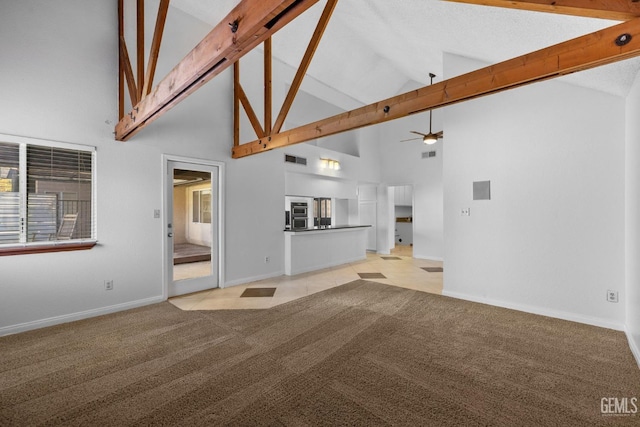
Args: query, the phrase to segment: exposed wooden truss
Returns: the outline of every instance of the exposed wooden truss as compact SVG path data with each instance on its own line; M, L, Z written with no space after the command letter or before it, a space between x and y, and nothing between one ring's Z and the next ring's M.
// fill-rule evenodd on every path
M135 77L124 34L124 0L118 0L119 51L119 119L124 118L124 82L126 82L131 104L136 105L149 93L153 83L163 32L170 0L161 0L159 6L155 29L146 70L144 61L145 57L144 50L145 41L144 18L144 0L136 0L136 72Z
M234 68L234 132L233 157L238 158L375 124L436 108L640 55L640 0L448 0L469 3L622 20L627 22L531 53L322 120L281 132L282 126L337 2L328 0L284 103L274 123L272 123L272 56L271 35L309 8L319 0L242 0L155 88L151 89L160 42L169 0L161 0L149 62L145 73L138 49L136 83L123 35L122 0L119 0L120 74L119 92L120 96L119 108L121 119L116 128L116 140L126 140L232 64ZM264 43L264 124L260 123L240 83L240 58L260 43ZM258 139L240 145L240 105L244 108ZM124 116L124 98L125 80L134 109ZM138 25L137 45L144 44L144 31ZM138 0L138 13L142 8L143 0Z
M632 19L640 16L640 2L637 0L447 0L447 1L489 6L493 6L526 10L555 13L586 17L598 18L623 21Z
M116 126L116 139L125 141L197 89L237 61L241 57L283 27L319 0L263 0L257 1L243 0L183 59L169 73L147 96L137 102L131 112L123 117Z
M640 17L632 20L534 52L428 86L325 119L250 142L233 147L232 154L234 159L343 132L403 117L431 109L437 108L532 83L572 73L640 55Z
M240 60L237 61L234 67L234 145L239 145L239 119L239 105L242 105L257 137L262 138L279 133L298 92L306 73L336 5L339 0L328 0L296 73L282 106L275 123L272 124L272 53L271 38L266 39L264 43L264 126L261 125L240 83Z

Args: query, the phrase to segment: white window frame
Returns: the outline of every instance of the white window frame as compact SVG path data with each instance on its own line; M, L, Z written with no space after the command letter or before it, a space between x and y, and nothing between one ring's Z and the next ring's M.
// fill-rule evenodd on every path
M97 185L96 181L97 173L97 148L93 146L56 141L4 134L0 134L0 142L18 145L20 154L19 161L19 186L21 195L20 200L20 216L26 223L27 215L27 199L26 195L27 187L27 146L30 145L90 152L92 157L91 188L91 237L61 241L49 241L27 242L27 227L22 227L20 232L19 243L12 243L0 244L0 255L14 255L22 253L32 253L61 251L92 248L97 242Z

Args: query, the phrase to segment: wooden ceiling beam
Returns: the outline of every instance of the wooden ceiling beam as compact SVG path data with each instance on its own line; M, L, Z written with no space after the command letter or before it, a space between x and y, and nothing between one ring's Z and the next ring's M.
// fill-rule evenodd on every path
M445 1L471 4L509 8L541 12L545 12L578 16L623 21L630 20L640 16L640 2L637 0L447 0Z
M242 0L185 58L180 61L159 84L126 115L120 120L115 129L117 140L123 141L128 139L152 122L211 79L226 69L256 46L315 4L319 0Z
M517 87L622 60L640 55L640 17L626 22L534 52L406 93L338 115L237 146L232 149L232 158L238 158L327 136L391 120Z

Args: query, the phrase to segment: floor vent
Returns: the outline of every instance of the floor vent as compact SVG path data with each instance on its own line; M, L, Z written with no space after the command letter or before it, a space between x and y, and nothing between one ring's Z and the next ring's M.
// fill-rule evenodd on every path
M298 157L290 155L285 154L285 162L293 163L303 165L307 165L307 159L302 157Z
M438 153L434 150L432 151L424 152L422 153L422 157L423 159L427 158L431 158L436 157L436 153Z

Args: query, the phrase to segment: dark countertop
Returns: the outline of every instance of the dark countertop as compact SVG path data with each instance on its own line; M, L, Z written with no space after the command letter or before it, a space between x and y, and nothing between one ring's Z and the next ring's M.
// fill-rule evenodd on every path
M285 229L284 232L298 232L319 231L327 231L344 229L357 228L362 228L371 227L371 225L336 225L334 226L329 226L325 228L314 227L303 229Z

